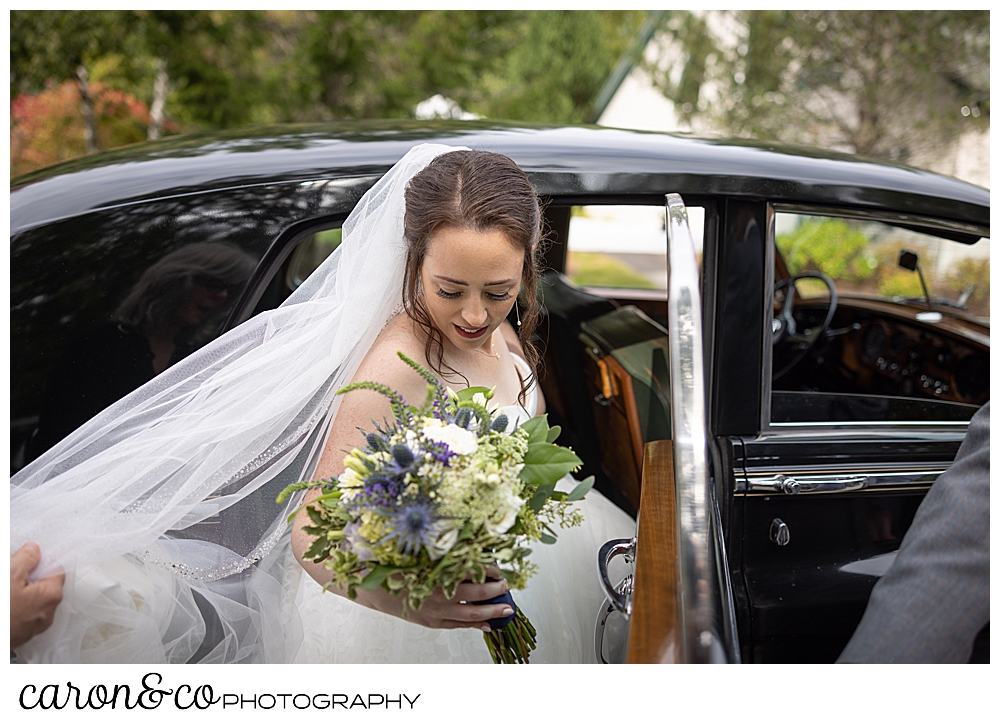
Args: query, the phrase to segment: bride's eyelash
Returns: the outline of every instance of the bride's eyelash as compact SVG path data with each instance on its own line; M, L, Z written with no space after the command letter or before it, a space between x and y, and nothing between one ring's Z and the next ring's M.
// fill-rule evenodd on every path
M461 296L462 292L449 292L438 288L437 295L445 299L453 300ZM505 301L511 298L510 292L504 292L501 294L487 293L487 297L494 301L500 302Z

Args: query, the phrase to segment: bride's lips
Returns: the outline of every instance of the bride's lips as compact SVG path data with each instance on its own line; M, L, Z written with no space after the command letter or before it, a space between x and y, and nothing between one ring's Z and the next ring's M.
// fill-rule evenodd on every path
M488 326L485 326L473 329L462 327L454 323L453 325L459 335L464 338L471 339L476 339L480 337L488 330Z

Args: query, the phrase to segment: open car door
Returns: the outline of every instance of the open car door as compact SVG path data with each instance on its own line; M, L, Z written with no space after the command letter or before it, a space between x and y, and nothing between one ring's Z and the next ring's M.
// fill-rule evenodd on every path
M668 255L668 323L670 390L671 439L651 442L645 446L636 539L608 541L599 552L598 569L609 599L598 616L596 638L598 660L602 660L602 632L609 614L616 610L630 618L626 659L630 663L721 663L738 661L732 602L718 510L708 464L706 409L698 264L684 204L679 194L667 195L666 224ZM621 554L634 561L634 575L614 587L607 574L609 560Z

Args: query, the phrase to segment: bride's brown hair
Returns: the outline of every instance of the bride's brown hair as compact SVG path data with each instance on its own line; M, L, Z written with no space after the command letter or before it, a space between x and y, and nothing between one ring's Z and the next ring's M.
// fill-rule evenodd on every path
M405 192L404 237L408 243L403 290L403 303L408 315L427 332L425 354L433 369L444 378L446 372L462 375L444 362L443 335L434 325L420 295L420 270L425 258L430 237L438 230L447 227L481 232L497 230L524 253L522 274L523 304L520 309L519 340L533 374L522 382L520 397L522 403L537 371L539 352L530 339L541 318L537 295L538 263L542 221L538 197L524 172L508 157L487 151L459 150L439 155L411 179Z

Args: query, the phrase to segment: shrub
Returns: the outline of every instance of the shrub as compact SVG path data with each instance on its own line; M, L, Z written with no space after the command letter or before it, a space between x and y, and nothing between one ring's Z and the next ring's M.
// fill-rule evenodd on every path
M20 94L11 103L10 157L11 177L85 154L84 126L79 88L75 81L68 80L58 85L53 84L37 95ZM130 94L95 82L90 85L97 128L97 146L106 149L138 142L145 140L150 119L147 105Z

